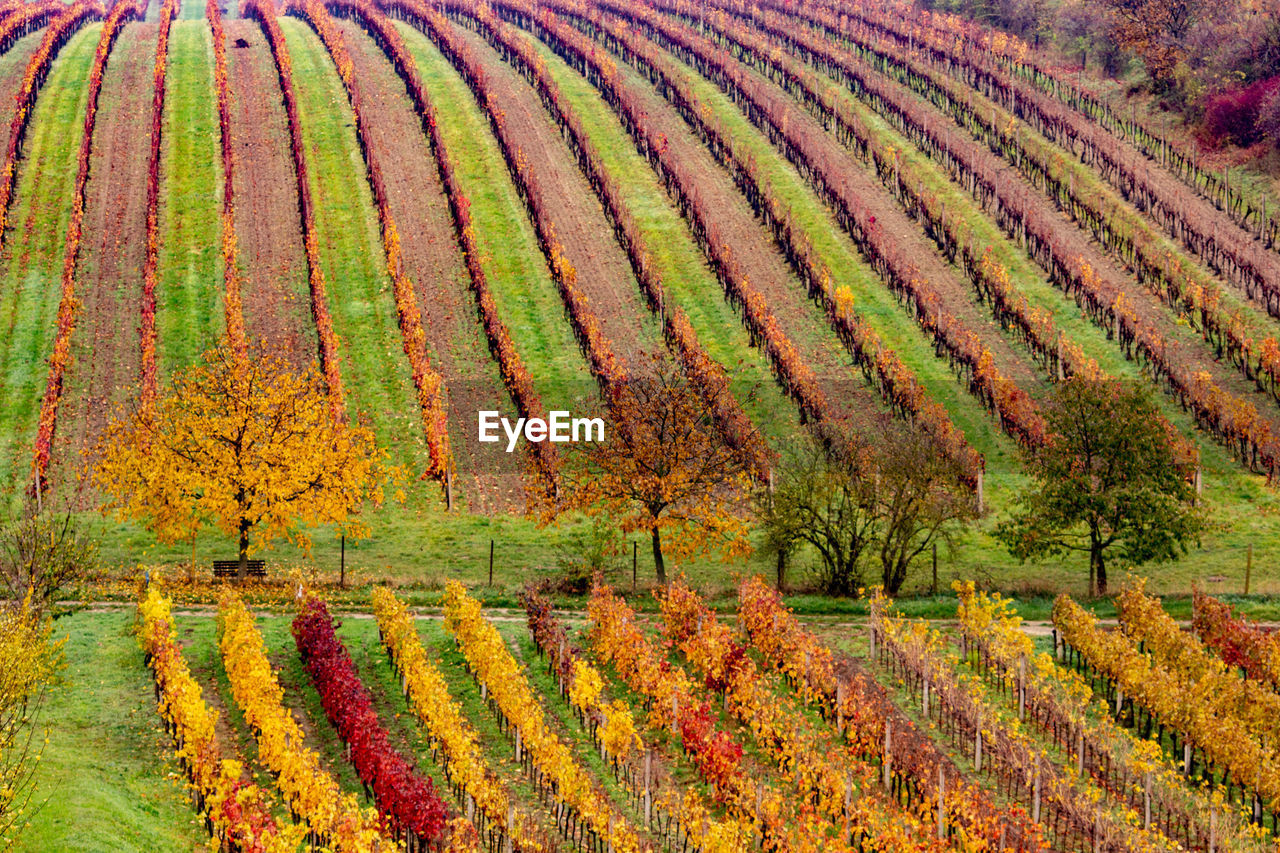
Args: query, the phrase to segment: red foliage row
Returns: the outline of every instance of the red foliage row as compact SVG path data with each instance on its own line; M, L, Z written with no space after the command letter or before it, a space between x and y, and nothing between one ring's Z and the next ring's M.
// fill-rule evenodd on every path
M334 62L354 115L358 141L379 217L387 271L392 281L402 339L402 348L409 360L427 442L429 463L424 475L443 481L452 473L453 460L449 441L443 379L431 364L426 347L426 337L414 285L404 270L401 240L391 208L381 164L376 157L361 88L354 74L354 67L341 34L334 25L324 5L318 0L291 0L285 9L304 20L315 30Z
M60 0L39 0L33 3L23 3L18 0L11 0L0 7L0 53L5 53L21 38L43 27L53 18L64 13L68 7Z
M221 212L221 250L224 278L224 319L227 336L233 351L241 358L248 358L248 343L245 329L241 295L241 285L234 218L234 147L231 134L231 110L225 34L218 0L206 0L206 16L211 28L215 66L214 72L219 126L219 138L223 169L223 194Z
M39 46L28 62L15 100L3 166L0 170L0 245L7 230L7 219L17 173L17 162L38 91L46 78L53 60L61 48L87 21L101 19L106 12L99 0L79 0L74 5L59 14L48 27Z
M151 116L147 187L146 230L146 251L143 269L143 300L141 308L141 397L144 410L149 410L155 402L158 392L158 370L156 360L156 293L159 246L159 226L160 164L166 82L167 53L171 22L177 11L178 0L164 0L160 15L156 57L153 72L153 98Z
M757 213L765 219L794 269L824 307L835 329L868 375L897 412L913 419L966 471L971 484L976 484L983 467L982 458L966 444L962 434L950 422L943 408L931 399L893 352L884 348L876 332L834 291L828 271L818 263L801 228L792 221L786 204L770 194L756 179L754 163L735 148L731 134L712 119L657 51L626 29L594 18L585 21L609 47L648 75L702 138L712 153L727 168ZM576 31L559 25L549 15L535 21L525 12L522 23L532 27L571 63L601 65L595 46ZM642 113L631 118L642 129L646 124ZM679 164L667 164L671 175L680 176ZM702 211L703 223L714 216L714 212ZM514 8L513 4L503 4L503 8Z
M975 85L986 87L990 81L1025 80L1040 92L1064 105L1117 139L1128 141L1147 157L1157 162L1195 193L1210 201L1241 227L1256 231L1267 247L1274 248L1280 239L1280 218L1267 212L1265 197L1259 206L1246 201L1239 184L1231 185L1227 174L1202 161L1196 151L1146 127L1136 115L1116 111L1110 104L1072 82L1060 67L1049 65L1025 50L991 50L992 40L1013 46L1015 38L954 15L932 13L915 9L908 17L882 3L879 9L861 3L857 8L827 4L836 14L849 16L900 44L916 50L938 68L953 70ZM1082 144L1096 134L1085 128Z
M1166 251L1154 234L1114 220L1114 205L1076 188L1070 174L1058 160L1024 145L1019 132L974 107L969 98L946 83L943 75L912 63L906 50L887 47L865 35L855 42L880 71L898 79L947 113L1017 169L1075 221L1088 230L1156 296L1187 317L1221 356L1225 356L1248 378L1280 400L1280 346L1272 336L1255 342L1239 318L1220 309L1221 294L1215 283L1207 287L1193 278L1190 266ZM884 94L890 87L868 83L864 72L851 77L844 65L860 65L844 50L835 50L812 36L795 27L793 20L766 17L761 26L810 57L820 56L819 65L843 78L861 97L872 97L876 109L889 108L888 118L901 128L905 119L898 104L912 105L911 100ZM1250 252L1258 252L1255 267L1271 270L1248 279L1237 279L1252 299L1263 295L1268 311L1280 317L1280 266L1250 238L1242 239ZM924 122L904 131L916 138L928 137L928 145L943 159L952 143L948 135ZM1163 223L1174 239L1193 240L1196 226L1208 234L1211 224L1194 225L1181 221L1191 215L1184 213L1179 221ZM830 35L841 31L842 23L831 14L809 9L803 20L818 22ZM1117 153L1116 160L1085 159L1115 183L1118 168L1138 168L1121 162ZM998 198L1014 223L1026 215L1025 206L1006 190ZM1143 208L1136 188L1119 186L1125 198ZM1230 278L1230 269L1207 258L1212 266ZM1012 113L1026 119L1016 108L1027 102L1014 98ZM1211 241L1228 239L1212 226ZM1189 242L1188 247L1205 257L1203 249ZM984 204L993 198L984 186Z
M71 218L65 242L61 280L61 298L57 315L56 337L49 359L49 371L40 410L33 463L33 481L43 490L54 437L66 370L70 361L70 342L75 327L79 304L74 291L75 274L83 228L85 193L89 172L92 141L106 64L115 40L127 21L142 19L149 0L123 0L114 6L105 20L90 68L87 105L78 157ZM25 113L23 93L29 91L25 77L16 113ZM15 127L20 115L15 114ZM34 101L34 85L30 90ZM55 31L51 26L49 36Z
M1052 373L1054 367L1064 375L1102 376L1096 364L1074 345L1064 340L1050 313L1033 308L1012 283L1006 269L990 257L990 248L977 250L959 217L948 216L945 204L919 182L902 178L896 152L877 147L871 131L856 114L835 99L829 87L747 28L724 16L706 22L703 28L736 50L741 61L754 65L798 98L864 161L870 161L884 185L912 217L919 220L940 249L968 275L979 297L989 303L998 322L1015 331ZM1115 300L1102 302L1081 286L1083 267L1055 238L1056 221L1049 221L1025 203L996 158L973 141L953 140L933 128L919 103L902 97L852 58L802 30L788 29L770 20L757 26L844 82L946 169L953 180L971 191L1012 238L1024 241L1029 254L1046 269L1052 280L1084 302L1090 313L1110 330L1116 325L1110 310ZM1166 424L1176 454L1190 470L1198 463L1198 449ZM678 3L654 4L678 9L677 14L688 14L688 7Z
M461 188L446 144L438 127L434 108L423 86L414 61L405 47L399 33L386 17L365 0L330 0L328 6L335 15L352 18L364 28L389 58L404 84L424 129L449 204L455 235L463 253L473 294L491 352L497 361L504 382L520 415L527 418L545 418L545 409L535 388L530 374L523 362L500 316L484 271L470 213L470 201ZM552 442L536 442L529 445L536 466L545 484L554 490L559 466L558 452Z
M663 281L653 264L648 244L624 200L625 194L607 170L600 155L584 129L580 119L530 43L524 37L485 8L477 5L466 7L471 19L504 59L514 65L539 94L575 155L580 168L596 193L624 251L651 310L662 318L664 337L704 400L712 407L717 426L728 445L740 452L757 480L766 481L773 455L732 394L724 368L705 353L686 314L678 306L666 306Z
M1199 590L1194 591L1192 628L1205 644L1214 649L1228 665L1242 668L1248 677L1280 688L1280 633L1260 627L1255 623L1236 614L1233 607Z
M290 133L290 147L294 166L300 221L303 235L312 313L317 328L320 362L327 384L331 408L337 418L345 417L345 399L339 363L338 342L328 305L326 281L320 263L313 202L308 177L307 160L293 82L291 58L271 0L247 0L241 10L244 17L255 20L264 34L275 63Z
M417 0L391 0L385 5L426 33L455 67L483 107L521 197L525 204L576 335L583 349L592 372L606 393L610 394L626 380L626 373L577 283L577 271L565 254L545 199L537 169L526 157L518 142L507 126L503 112L492 92L482 63L444 17Z
M429 843L439 842L443 836L448 817L448 809L435 790L431 779L418 773L410 761L389 744L389 736L373 707L370 694L361 681L348 652L336 634L334 622L323 602L310 597L302 606L291 627L296 645L320 697L327 716L348 748L349 758L364 785L371 790L380 813L391 820L397 831L407 829Z

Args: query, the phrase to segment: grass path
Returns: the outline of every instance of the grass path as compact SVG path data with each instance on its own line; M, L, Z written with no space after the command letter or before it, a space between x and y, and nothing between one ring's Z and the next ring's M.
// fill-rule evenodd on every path
M294 67L294 80L315 209L321 263L327 284L329 304L339 342L339 357L350 410L368 415L380 443L391 451L391 461L405 466L414 477L420 472L425 446L407 359L403 353L391 285L385 270L376 214L354 130L354 118L337 74L321 42L305 23L287 16L280 19Z
M177 20L171 25L161 168L159 281L157 299L158 355L162 377L195 362L222 332L222 273L219 254L221 174L211 34L203 21ZM184 3L184 12L195 2Z
M133 633L131 613L78 614L56 622L55 636L67 635L65 685L51 690L40 721L50 728L49 743L37 774L37 800L45 801L18 845L17 851L175 851L199 849L207 840L205 829L185 791L185 780L174 756L173 745L156 712L152 679Z

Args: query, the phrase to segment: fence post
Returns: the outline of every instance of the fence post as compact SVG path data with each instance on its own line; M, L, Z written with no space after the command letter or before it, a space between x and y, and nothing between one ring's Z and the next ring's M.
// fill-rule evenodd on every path
M890 780L892 768L891 745L892 745L891 722L886 719L885 724L883 766L883 785L887 791L890 787Z

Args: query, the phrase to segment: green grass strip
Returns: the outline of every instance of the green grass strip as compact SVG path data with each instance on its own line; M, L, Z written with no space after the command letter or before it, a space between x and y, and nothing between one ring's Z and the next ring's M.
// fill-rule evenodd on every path
M195 850L208 844L204 825L187 794L184 775L175 759L173 742L157 714L152 679L132 631L132 610L115 613L80 613L58 622L54 635L67 635L65 684L51 688L36 725L48 729L49 741L37 771L34 804L42 803L17 844L17 851L113 851L147 853L158 850Z
M169 47L161 163L159 275L157 299L158 357L162 378L195 362L222 332L223 279L219 251L221 174L211 33L203 22L179 20L172 24Z

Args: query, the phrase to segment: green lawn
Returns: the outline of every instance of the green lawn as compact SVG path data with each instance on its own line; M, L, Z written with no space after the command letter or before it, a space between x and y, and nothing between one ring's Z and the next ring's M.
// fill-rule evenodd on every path
M6 502L12 509L18 491L10 485L29 476L38 413L47 378L47 360L56 332L55 320L60 299L60 278L86 104L88 76L101 25L91 23L70 39L54 61L30 119L15 183L15 195L9 213L10 228L6 231L4 268L0 278L0 405L0 483L6 483ZM20 74L25 51L15 47L0 57L0 74ZM39 42L40 34L32 34L19 43Z
M196 361L223 331L223 280L220 253L222 164L217 120L212 39L206 22L179 20L173 23L170 36L161 168L162 188L159 214L160 234L157 304L158 356L162 377Z
M48 729L48 744L38 771L36 800L43 803L17 847L18 851L176 851L197 849L208 837L185 790L185 777L174 756L173 743L157 716L152 679L132 631L132 612L80 613L56 622L56 636L67 635L65 685L51 689L39 723Z

